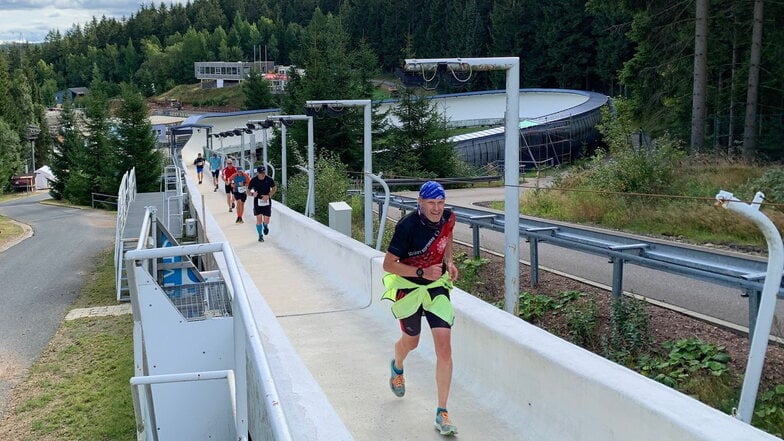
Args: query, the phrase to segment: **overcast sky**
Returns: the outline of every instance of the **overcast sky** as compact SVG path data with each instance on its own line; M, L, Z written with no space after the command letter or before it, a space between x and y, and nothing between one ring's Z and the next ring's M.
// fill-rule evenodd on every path
M0 41L21 41L38 42L43 41L49 30L59 29L62 35L76 23L83 25L91 20L94 15L99 19L103 16L117 18L128 17L139 10L141 4L150 4L151 0L0 0ZM163 3L185 3L185 0L164 0ZM159 5L162 0L155 0L154 4Z

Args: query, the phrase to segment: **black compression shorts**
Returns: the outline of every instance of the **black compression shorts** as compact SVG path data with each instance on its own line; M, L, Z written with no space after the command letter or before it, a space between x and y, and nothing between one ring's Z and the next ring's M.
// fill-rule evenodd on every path
M421 332L421 317L424 315L431 329L436 328L451 328L451 325L440 318L433 313L426 311L420 306L420 309L414 314L404 319L399 320L400 322L401 330L408 335L413 336L418 336ZM449 299L449 293L447 289L443 287L436 287L429 290L431 294L431 298L439 294L445 294ZM398 300L412 290L399 290L397 296Z

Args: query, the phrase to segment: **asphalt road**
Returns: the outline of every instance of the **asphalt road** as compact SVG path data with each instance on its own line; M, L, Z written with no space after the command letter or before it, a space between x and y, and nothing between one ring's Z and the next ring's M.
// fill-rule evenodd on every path
M76 298L97 253L111 246L114 240L115 215L101 211L71 208L39 203L49 197L46 193L0 203L0 213L32 227L34 235L0 253L0 335L2 339L0 346L0 418L4 414L8 403L10 389L20 381L26 371L38 357L60 325L68 308Z
M739 326L748 327L748 301L739 290L668 273L627 264L624 268L623 287L624 291L644 296L680 308ZM539 243L539 263L541 267L556 270L596 284L607 286L612 286L612 264L605 258L544 243ZM447 205L461 206L485 210L490 209L475 205L477 202L500 201L504 199L503 186L493 188L475 188L447 190ZM504 238L503 233L480 229L480 245L484 248L498 252L504 252ZM780 323L778 318L784 318L784 302L779 298L776 309L776 319L771 333L778 336L784 335L784 323ZM458 224L455 229L455 239L472 244L472 231L466 224ZM527 262L530 257L528 243L520 241L520 259ZM415 192L399 192L401 196L416 197ZM392 210L391 216L397 216L397 210ZM532 182L526 182L525 186L536 185Z

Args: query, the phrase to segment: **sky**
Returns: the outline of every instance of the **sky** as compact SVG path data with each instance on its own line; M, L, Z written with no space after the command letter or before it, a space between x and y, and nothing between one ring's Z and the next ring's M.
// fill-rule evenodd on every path
M17 41L42 42L50 30L59 29L62 35L76 23L82 25L91 21L93 16L99 19L103 16L118 18L127 17L139 10L141 4L151 4L153 0L0 0L0 41ZM185 3L185 0L164 0L163 3ZM162 0L155 0L154 4L159 5Z

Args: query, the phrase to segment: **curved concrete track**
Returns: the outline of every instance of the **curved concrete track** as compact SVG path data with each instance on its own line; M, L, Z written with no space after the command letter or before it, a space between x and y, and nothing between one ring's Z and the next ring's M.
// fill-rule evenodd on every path
M17 384L31 364L35 361L60 325L68 307L74 300L84 282L84 276L90 272L94 256L111 245L114 239L115 213L72 208L39 203L50 198L46 193L0 203L0 214L33 227L33 235L0 253L0 335L2 339L0 346L0 417L5 413L11 388Z

